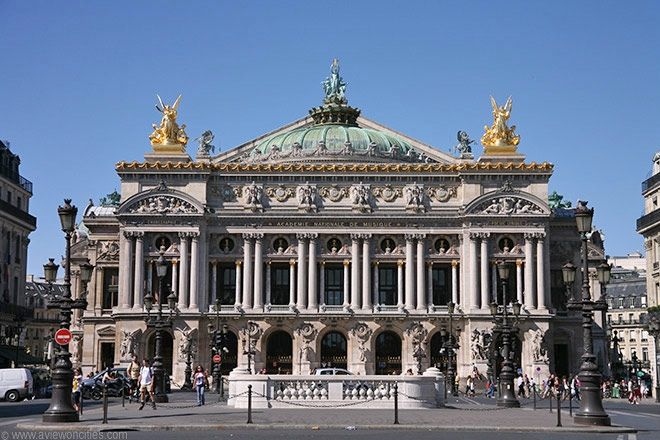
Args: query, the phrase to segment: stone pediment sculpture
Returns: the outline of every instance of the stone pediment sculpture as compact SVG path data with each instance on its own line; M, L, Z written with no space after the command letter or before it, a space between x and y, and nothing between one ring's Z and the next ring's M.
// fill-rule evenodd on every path
M299 186L296 191L298 203L298 209L307 212L315 212L318 210L318 206L317 189L315 185L311 185L307 183Z
M508 216L521 215L543 215L547 213L545 209L533 202L514 195L502 195L482 202L474 208L470 210L470 214L491 215L504 215Z
M470 338L470 342L471 352L473 360L488 360L488 352L492 338L492 334L487 330L482 330L474 329L472 333Z
M185 124L178 125L177 121L178 109L181 99L181 94L171 106L164 104L159 95L157 97L160 105L156 105L156 109L163 114L160 125L152 124L154 131L150 134L149 138L155 151L163 150L162 147L166 147L166 151L175 152L185 152L185 146L188 141L188 137L185 131Z
M98 252L97 261L119 261L119 244L115 241L102 241L98 243Z
M124 330L122 330L122 341L120 345L120 361L130 361L133 355L137 354L137 350L139 338L142 332L141 330L137 330L132 332Z
M263 186L259 185L254 182L250 183L252 184L246 185L242 188L243 203L244 209L250 210L254 212L263 210Z
M361 183L354 185L350 188L351 202L353 210L365 213L372 212L371 199L371 194L370 185Z
M126 211L133 214L155 214L159 215L172 214L196 214L201 212L197 208L190 203L176 196L167 194L155 194L138 201L129 206Z
M413 185L407 185L404 190L405 202L405 210L413 212L424 212L426 209L424 202L425 198L425 193L423 185L411 184Z
M496 153L501 152L515 152L516 147L520 141L520 136L515 134L516 125L508 126L507 122L510 117L512 106L512 100L510 96L503 106L499 106L491 95L490 99L492 108L493 120L493 125L484 127L485 132L480 141L484 147L487 154L492 150ZM505 147L506 151L501 151L496 147Z

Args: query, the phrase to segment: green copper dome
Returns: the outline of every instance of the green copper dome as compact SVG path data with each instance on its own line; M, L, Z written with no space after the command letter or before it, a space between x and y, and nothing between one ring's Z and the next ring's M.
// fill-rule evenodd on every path
M314 122L310 125L275 134L263 140L242 159L248 162L334 162L340 161L361 162L374 162L409 161L416 162L429 161L430 159L416 151L410 143L395 135L364 127L360 127L357 121L361 111L349 106L345 94L346 84L340 75L338 61L334 59L331 68L331 76L322 82L325 94L322 106L311 108L309 112Z

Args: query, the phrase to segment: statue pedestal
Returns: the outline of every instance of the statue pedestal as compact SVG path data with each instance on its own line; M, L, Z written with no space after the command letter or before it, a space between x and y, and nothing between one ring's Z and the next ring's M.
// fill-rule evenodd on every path
M177 144L158 144L152 145L153 151L144 155L146 162L154 162L159 161L163 162L167 161L176 162L190 162L191 160L190 156L186 152L185 145L176 143Z
M520 154L515 151L515 146L513 151L509 153L505 151L500 151L499 147L488 147L484 149L484 154L478 158L478 162L524 162L525 158L525 155Z

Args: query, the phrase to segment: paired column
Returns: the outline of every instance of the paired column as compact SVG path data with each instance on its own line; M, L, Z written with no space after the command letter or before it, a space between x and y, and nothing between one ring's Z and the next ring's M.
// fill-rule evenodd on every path
M343 309L350 307L349 296L350 298L350 273L349 268L350 264L350 260L347 259L343 261Z
M316 240L318 235L314 233L312 234L307 234L309 238L309 244L308 267L309 271L308 294L308 308L314 311L318 311L317 276L317 247Z
M523 286L522 271L523 261L520 259L516 259L516 281L517 293L516 297L518 302L523 305Z
M370 248L370 242L371 234L362 234L363 243L362 248L362 308L365 310L371 310L372 306L371 295L372 297L371 280Z
M178 261L176 258L172 260L172 290L174 295L178 298L178 286L179 270L179 266ZM152 268L155 262L150 262L150 272L152 272ZM149 277L150 281L152 279L152 275L150 273ZM153 296L153 289L151 289L152 294Z
M458 282L459 284L458 276L458 272L459 260L452 260L451 264L452 266L452 301L455 305L459 303L458 292Z
M427 275L426 277L427 281L426 285L427 299L427 306L442 305L440 304L434 304L433 291L433 261L428 261L426 265L427 267Z
M189 246L189 238L190 234L186 232L179 232L180 242L180 271L178 280L179 284L178 292L179 294L178 302L179 308L183 309L188 308L188 299L189 275L190 275L188 262Z
M405 261L401 260L397 260L397 306L400 310L404 308L404 269Z
M132 240L133 234L132 232L124 231L122 235L120 235L120 244L121 250L120 254L119 287L119 309L125 309L130 307L130 295L132 288L132 274L133 270L132 266L133 256L133 245Z
M537 267L537 309L542 310L546 310L545 295L545 271L544 273L545 265L545 233L536 233L537 241L537 253L536 257Z
M263 257L262 246L263 234L259 233L254 235L254 280L253 305L254 309L259 309L263 308Z
M321 307L325 307L325 261L321 261L320 263L319 282L319 303Z
M266 295L265 304L269 306L270 306L272 302L271 295L271 262L269 259L266 263L266 271L265 292L265 297Z
M475 309L480 307L480 300L478 288L478 283L479 277L477 276L478 272L478 250L477 243L479 239L479 233L470 233L469 248L469 268L466 274L469 279L470 308Z
M419 310L426 310L427 306L426 297L424 264L425 258L425 235L421 234L416 234L415 238L417 239L416 274L417 308Z
M379 261L374 261L372 265L373 270L372 283L372 305L376 305L380 303L379 292Z
M481 309L488 309L490 301L489 300L489 292L488 253L488 240L490 233L485 232L480 234L481 241L480 250L480 266L481 298Z
M254 281L252 251L254 239L253 234L245 233L243 236L243 281L242 308L246 310L252 308L253 292Z
M241 307L242 303L242 278L243 280L242 271L242 261L240 260L235 261L236 279L235 302L234 305L237 310Z
M291 308L295 307L296 303L296 260L291 258L289 262L290 266L289 279L290 290L289 294L290 296L289 307Z
M190 309L197 309L198 307L199 276L199 233L193 232L191 235L192 242L191 247L190 279L190 300L189 305Z
M530 310L535 308L535 296L536 298L534 275L534 262L533 247L534 233L524 233L525 245L525 252L524 283L525 287L524 292L524 305Z
M351 234L352 245L351 278L351 292L350 303L353 310L357 310L360 308L361 292L360 267L360 257L359 234Z
M217 281L217 261L213 260L211 263L211 289L210 293L209 298L210 303L213 304L217 301L218 297Z
M298 242L298 246L297 250L298 256L297 290L297 307L300 311L306 309L307 305L307 275L306 264L307 260L306 256L307 252L306 234L297 234Z
M144 290L144 259L143 246L144 232L134 232L135 240L135 262L134 281L133 304L133 308L142 309Z
M415 272L414 265L414 234L405 234L406 246L406 258L405 265L406 263L405 278L405 305L406 309L411 310L415 308L415 281L414 276Z

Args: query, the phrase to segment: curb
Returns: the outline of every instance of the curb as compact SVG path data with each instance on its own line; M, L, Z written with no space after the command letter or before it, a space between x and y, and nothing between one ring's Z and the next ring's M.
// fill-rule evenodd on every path
M238 423L191 425L107 425L100 424L78 425L68 424L64 426L39 423L20 423L16 425L17 429L32 431L92 432L128 431L147 432L188 430L189 431L224 430L235 429L251 429L255 430L270 429L295 430L328 430L345 429L347 425L330 425L308 424L291 425L281 424L250 424ZM355 425L356 430L418 430L451 432L455 431L472 432L562 432L571 433L637 433L636 429L622 426L596 427L568 427L564 428L550 427L535 427L467 426L431 425L424 426L416 425Z

